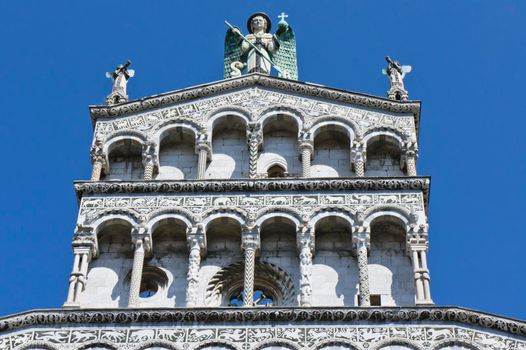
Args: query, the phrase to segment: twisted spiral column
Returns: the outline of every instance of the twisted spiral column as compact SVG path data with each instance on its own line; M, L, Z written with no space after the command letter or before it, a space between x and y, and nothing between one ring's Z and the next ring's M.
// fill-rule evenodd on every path
M186 304L187 307L195 307L197 304L197 293L198 289L199 273L201 258L201 248L199 242L199 240L194 238L195 239L190 239L190 244L189 263L187 277Z
M144 168L144 175L143 177L145 181L149 181L153 180L153 174L155 165L155 161L157 157L156 146L155 142L149 140L143 147L143 152L142 156Z
M243 302L245 307L249 307L253 306L254 281L255 260L256 250L255 246L245 247L245 255L244 290L244 295Z
M257 178L257 164L259 152L259 148L262 142L263 138L261 129L259 124L249 124L249 130L247 133L247 138L249 150L249 178Z
M197 178L200 179L204 179L205 177L207 161L207 150L202 148L199 150L198 157L198 171Z
M365 232L362 227L356 227L353 235L353 239L354 248L356 252L358 262L359 276L359 284L360 306L370 306L370 296L368 262L368 258L369 234L366 230Z
M128 307L131 308L139 306L139 297L141 281L143 269L145 253L144 242L142 238L137 238L134 245L135 246L133 263L131 279L130 284Z
M92 168L91 181L98 181L100 180L104 163L103 144L100 139L96 139L92 145L90 150L90 154L92 162Z

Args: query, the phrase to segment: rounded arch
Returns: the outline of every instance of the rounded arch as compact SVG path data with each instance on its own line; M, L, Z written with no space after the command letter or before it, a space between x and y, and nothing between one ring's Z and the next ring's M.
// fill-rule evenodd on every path
M371 346L371 350L391 350L387 347L396 346L400 346L405 347L410 350L422 350L422 346L421 348L417 343L407 339L399 338L390 338L377 342L372 348ZM396 348L392 350L402 350L403 349L396 349Z
M400 206L390 205L383 205L379 206L374 206L368 209L364 213L364 225L369 226L376 219L381 217L386 216L394 217L398 219L405 225L409 224L411 214L409 210L405 208Z
M99 348L111 350L117 349L117 346L107 341L101 340L95 340L83 344L79 347L76 349L81 350L89 350L95 348Z
M173 219L178 220L184 223L187 228L193 226L193 222L192 213L186 209L180 208L171 208L167 209L163 209L157 210L150 214L148 218L146 226L149 232L153 232L160 223L164 220L169 219Z
M207 132L210 136L212 138L213 129L222 118L229 116L233 116L243 120L244 124L247 126L253 119L251 112L249 110L239 106L229 106L225 107L220 107L208 113L205 119L207 124L206 128Z
M14 348L14 349L19 350L38 350L42 349L51 350L59 350L59 347L44 341L30 341L26 343L25 343Z
M301 223L301 214L294 209L286 207L271 207L273 206L262 209L258 214L256 220L256 224L260 227L268 220L278 218L284 218L292 222L297 229Z
M246 224L245 214L242 210L238 208L232 209L218 209L214 208L207 211L203 212L203 218L201 222L206 233L209 227L212 222L218 219L224 218L228 218L232 219L238 223L241 227Z
M310 224L315 228L316 224L321 220L325 218L333 216L338 217L344 220L352 227L354 224L354 219L351 214L351 212L342 208L334 207L322 207L316 209L313 213L309 221Z
M286 159L282 156L274 153L273 157L270 157L259 162L258 163L258 172L261 173L267 173L269 169L275 166L278 166L284 169L284 171L287 171L288 169L287 163Z
M477 345L473 342L469 340L446 339L439 342L435 344L435 346L431 349L436 350L451 350L447 347L453 347L453 349L452 350L481 350L482 348ZM457 349L454 349L456 345Z
M196 140L199 134L200 134L201 126L194 122L187 120L169 120L160 124L153 130L155 142L160 146L164 138L170 134L174 129L180 128L184 131L193 135Z
M381 128L375 128L371 129L364 133L362 140L366 145L375 138L381 136L385 136L390 137L395 140L398 147L402 148L403 144L407 137L404 133L399 130L392 128L383 127Z
M97 235L101 228L108 224L113 220L122 220L128 222L132 227L141 223L139 215L130 209L108 209L97 212L89 221L88 219L86 223L94 228L95 235L96 233Z
M128 139L137 142L142 145L146 142L148 138L146 134L142 133L141 131L135 130L123 129L125 130L119 130L110 134L105 137L103 149L107 155L109 150L111 150L111 148L115 143L119 141Z
M279 106L273 106L262 111L257 118L261 125L261 127L263 130L266 124L267 124L269 119L275 116L279 115L283 115L287 116L291 118L296 122L296 126L298 131L298 135L301 130L303 130L304 126L305 116L301 111L294 108L283 106L277 105Z
M259 343L254 349L255 350L265 350L269 348L275 348L271 350L277 350L276 347L281 347L292 350L298 350L301 348L293 342L288 340L282 339L271 339Z
M356 137L358 128L353 122L344 118L335 116L323 116L316 119L315 123L307 130L310 135L310 140L314 142L315 137L320 131L324 127L329 126L333 126L341 128L346 131L346 133L351 143Z
M239 350L235 343L225 340L210 340L202 342L201 342L194 347L193 350L204 350L213 349L214 346L219 348L223 350L229 349L232 350Z
M311 348L314 350L321 350L333 347L341 347L346 348L350 350L355 350L360 348L354 343L350 341L342 339L327 339L316 344Z
M164 340L160 340L156 339L158 340L151 340L144 342L141 343L133 348L131 349L136 350L147 350L153 348L157 348L173 350L182 350L182 348L176 343Z
M292 306L295 301L294 281L286 271L274 264L264 261L257 261L255 264L254 277L255 275L254 284L255 288L262 288L268 290L272 295L274 303L280 306ZM205 295L205 305L210 306L219 306L225 303L229 295L243 288L244 261L239 261L221 268L210 279L208 283Z

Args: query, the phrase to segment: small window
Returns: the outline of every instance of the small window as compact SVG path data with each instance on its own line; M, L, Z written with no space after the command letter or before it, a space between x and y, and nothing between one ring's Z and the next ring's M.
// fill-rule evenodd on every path
M254 306L272 306L273 302L273 298L271 295L260 289L256 289L258 290L254 290L253 300L254 302ZM243 306L244 291L240 291L235 293L231 296L229 306L239 307Z
M371 294L370 297L370 306L381 306L381 295L377 294ZM361 299L359 295L358 296L358 305L361 305Z
M269 178L272 178L285 177L286 172L284 168L279 165L273 165L275 166L271 166L267 171L267 174Z
M142 298L149 298L156 294L159 288L158 282L152 279L146 279L141 282L141 286L140 290L139 295Z

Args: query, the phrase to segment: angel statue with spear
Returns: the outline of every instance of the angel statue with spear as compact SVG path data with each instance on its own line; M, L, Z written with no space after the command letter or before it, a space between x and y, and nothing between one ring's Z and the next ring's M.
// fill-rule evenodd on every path
M292 29L284 19L288 16L283 13L279 16L280 20L276 34L270 34L271 24L270 18L264 13L259 12L250 16L247 22L247 28L250 34L243 36L239 29L226 21L228 28L225 38L224 77L226 79L238 76L242 74L242 70L246 67L246 74L255 73L270 74L273 67L280 77L291 79L297 79L297 69L295 39Z
M391 84L390 88L388 92L388 96L390 99L406 101L408 98L408 93L405 89L403 80L406 74L411 72L412 68L411 66L407 65L402 66L398 61L394 61L388 56L385 58L388 64L387 68L382 70L383 74L388 76Z
M127 90L127 83L129 79L135 75L135 71L127 68L130 66L131 62L129 59L126 64L119 64L113 72L106 72L106 77L109 79L113 79L113 85L111 93L107 96L106 100L109 105L116 104L128 101Z

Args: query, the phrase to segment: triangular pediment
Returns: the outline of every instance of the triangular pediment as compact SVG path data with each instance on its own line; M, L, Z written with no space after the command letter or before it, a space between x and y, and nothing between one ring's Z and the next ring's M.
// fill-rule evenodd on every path
M257 74L252 74L238 78L226 80L150 97L114 106L92 106L90 109L93 120L97 121L96 136L102 139L119 130L131 129L148 132L172 120L186 121L198 129L205 130L208 126L209 120L216 114L230 110L246 115L250 121L256 121L271 112L288 111L299 116L305 129L324 119L337 120L350 124L357 134L363 134L374 128L385 128L394 130L403 135L412 135L418 128L420 102L401 102L284 79Z

